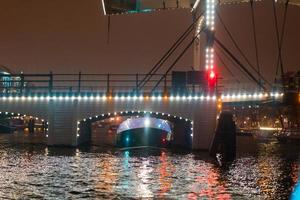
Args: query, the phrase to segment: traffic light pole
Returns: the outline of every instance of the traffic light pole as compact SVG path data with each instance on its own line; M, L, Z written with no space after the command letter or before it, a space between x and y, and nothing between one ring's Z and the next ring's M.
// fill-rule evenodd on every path
M209 93L214 93L216 88L217 79L217 75L215 70L214 51L213 45L214 43L215 23L215 13L216 5L215 0L206 0L206 4L205 11L206 9L205 18L205 23L206 29L205 27L206 37L205 60L205 71L207 76L208 90Z
M195 20L200 13L202 13L202 10L205 10L205 14L203 18L200 18L197 24L195 35L197 35L200 30L204 28L206 40L204 51L204 55L202 52L201 49L200 38L200 34L195 42L194 51L194 69L198 71L204 71L206 76L207 82L207 89L209 93L215 92L216 85L217 81L217 74L215 70L214 55L214 50L213 46L214 42L215 24L215 18L216 0L208 0L204 1L196 1L192 10ZM201 63L201 59L205 59L204 63Z

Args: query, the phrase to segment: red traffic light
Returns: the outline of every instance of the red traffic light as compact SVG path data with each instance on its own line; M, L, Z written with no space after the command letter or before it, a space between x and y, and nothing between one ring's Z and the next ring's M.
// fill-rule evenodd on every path
M216 86L217 79L217 75L215 71L211 70L210 70L208 71L207 72L207 76L208 84L211 88L212 87Z
M210 71L209 75L209 79L215 79L216 75L214 71Z

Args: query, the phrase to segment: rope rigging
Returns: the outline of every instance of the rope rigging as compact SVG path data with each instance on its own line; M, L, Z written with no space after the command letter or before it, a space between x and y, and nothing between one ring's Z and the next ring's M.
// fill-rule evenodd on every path
M218 11L216 11L217 17L227 33L235 47L242 56L246 62L248 66L243 65L240 60L237 59L234 54L227 49L224 44L220 42L216 37L214 39L219 49L232 63L236 63L236 67L249 79L253 81L263 90L267 90L264 84L266 84L272 88L272 84L261 74L261 68L259 60L258 43L257 34L254 9L254 0L250 0L251 14L252 27L255 52L256 63L256 67L252 65L250 61L242 50L225 24L220 15ZM154 66L150 71L138 84L138 90L143 88L155 74L170 57L182 43L189 35L195 27L196 23L203 14L202 12L199 16L187 29L162 57ZM272 0L277 42L278 52L277 64L276 73L276 78L278 74L279 66L281 71L281 76L283 76L284 72L282 55L281 51L282 47L285 29L289 0L286 1L285 6L283 21L281 32L281 35L279 32L278 22L275 4L274 0ZM161 82L168 74L185 53L187 50L193 43L198 36L203 30L203 28L185 48L167 70L161 77L153 88L151 92L155 91L158 86ZM234 75L232 71L228 67L224 61L217 52L217 56L219 60L224 66L231 76L236 78L237 81L240 82ZM250 71L246 68L251 67ZM254 70L255 74L252 73Z
M258 79L245 67L244 66L233 54L233 53L228 50L223 43L218 40L219 39L215 37L214 39L216 44L220 46L236 63L246 72L249 77L251 77L251 79L259 85L262 89L266 91L268 89L261 83L260 79Z
M251 63L245 54L241 49L235 40L231 33L222 19L218 11L217 14L218 18L226 32L230 38L235 47L239 52L240 53L247 63L256 74L265 82L270 86L271 86L271 84L267 79L263 77L257 69L255 69L255 68Z
M240 68L242 67L237 66L238 64L232 59L233 58L229 56L225 51L225 50L220 47L221 46L215 45L216 49L220 49L218 50L229 60L230 60L233 65L245 76L248 80L253 81L251 77L242 69Z
M107 28L107 44L111 43L110 42L110 34L111 24L111 20L110 15L108 15Z
M149 81L153 76L162 66L175 51L182 43L188 36L192 31L194 29L195 25L198 21L203 15L203 13L201 13L196 19L186 30L177 40L162 57L153 67L139 83L138 86L138 90L142 89Z
M272 1L272 5L274 18L275 32L277 43L278 52L279 56L279 60L281 69L281 77L283 74L283 65L282 60L281 49L280 44L279 33L278 22L276 9L275 5L275 1L274 0L270 0ZM276 69L276 75L275 80L277 76L277 71L279 70ZM277 62L276 64L276 68L277 68Z
M254 40L255 50L256 62L258 74L259 74L259 79L258 77L259 82L261 82L260 73L260 68L259 64L258 51L257 39L256 32L256 27L254 13L253 0L250 0L251 12L252 23L253 33ZM258 85L262 85L261 83Z
M279 76L278 75L279 68L279 64L280 64L281 70L281 78L283 78L284 72L282 56L281 52L283 43L285 29L287 16L289 1L290 0L287 0L285 4L284 16L283 17L283 22L281 30L281 36L279 41L278 52L279 50L277 60L276 72L275 77ZM278 36L279 38L279 35ZM276 82L276 79L275 80Z
M238 83L240 83L240 81L234 74L226 64L217 51L215 51L216 55L217 59L218 58L221 63L229 73L236 81Z
M153 93L164 78L166 78L167 75L173 68L186 52L191 46L197 38L202 32L204 29L203 27L193 38L190 42L184 49L171 65L167 70L161 77L154 87L153 88L151 92L152 93Z

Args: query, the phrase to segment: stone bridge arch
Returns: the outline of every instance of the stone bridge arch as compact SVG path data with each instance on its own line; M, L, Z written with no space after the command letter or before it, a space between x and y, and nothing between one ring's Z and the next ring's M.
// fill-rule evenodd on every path
M93 123L99 121L111 118L120 117L147 117L160 119L168 121L173 124L173 136L172 145L180 146L186 148L192 148L193 134L193 120L179 116L172 115L168 113L165 113L149 111L131 110L132 111L125 110L121 111L112 113L103 113L95 116L91 116L78 121L77 124L77 136L79 141L83 142L87 142L91 140L90 138L92 134L91 128Z
M48 103L43 102L39 101L29 100L18 100L10 98L4 98L6 99L1 98L0 103L0 112L16 113L16 114L32 116L40 118L45 120L48 121L49 117Z
M78 121L91 116L96 116L102 113L112 113L124 111L147 111L155 113L165 113L193 121L193 149L208 149L215 129L217 112L216 99L211 97L192 97L188 96L164 97L139 97L135 98L129 96L124 98L120 97L78 96L36 96L17 97L0 97L0 110L17 113L23 113L45 119L49 124L49 137L47 141L48 145L63 145L76 146L85 141L77 136L77 126Z

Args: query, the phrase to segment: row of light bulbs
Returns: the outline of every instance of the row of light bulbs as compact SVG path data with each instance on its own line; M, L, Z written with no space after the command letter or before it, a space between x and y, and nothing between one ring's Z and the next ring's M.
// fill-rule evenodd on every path
M215 14L215 0L207 0L206 3L206 24L209 28L210 30L214 30Z
M28 115L23 115L19 113L9 112L1 112L0 110L0 115L5 115L15 117L28 117ZM40 118L36 117L35 118L31 116L29 116L30 117L35 119L36 120L40 120L38 119ZM44 119L40 119L43 123L45 120ZM47 123L48 125L48 122Z
M164 113L148 111L139 111L141 110L135 111L134 110L130 111L126 110L126 111L115 112L113 113L109 113L93 116L86 118L82 119L81 121L77 121L77 137L80 137L80 124L85 122L89 120L102 119L106 118L110 116L125 116L129 114L130 115L147 115L154 115L159 117L160 116L166 116L170 119L178 119L183 120L187 122L190 122L191 126L191 132L190 136L193 137L193 121L187 118L181 117L183 116L178 116Z
M200 99L205 100L203 99L210 100L215 100L217 96L206 96L202 95L192 96L193 95L187 96L137 96L117 96L119 95L113 96L108 96L105 95L101 96L46 96L48 97L42 96L21 96L23 97L15 96L10 96L8 97L4 96L0 98L0 100L11 100L9 101L16 100L26 100L31 101L31 100L35 101L42 100L100 100L104 101L109 100L119 100L123 101L128 100L138 100L142 101L147 100L160 100L169 99L170 101L175 100L196 100Z
M211 95L189 95L179 96L181 95L173 96L174 95L168 96L136 96L138 95L130 96L132 95L125 96L121 96L117 95L113 96L108 96L104 95L102 96L98 95L96 96L4 96L0 97L0 100L7 101L5 100L11 101L15 100L16 101L27 101L50 100L65 100L63 101L70 100L94 100L98 101L100 100L104 101L109 100L123 101L128 100L135 100L140 101L151 100L156 101L167 100L171 101L176 100L213 100L213 101L217 99L216 95L209 96ZM221 95L221 99L226 99L230 98L237 99L242 99L270 97L278 97L283 96L283 93L276 92L274 93L258 93L250 94L242 93Z
M283 96L284 94L282 93L277 92L273 93L262 93L246 94L247 93L242 94L238 93L239 94L233 94L221 95L221 99L252 99L250 98L255 99L259 99L263 98L272 97L278 98Z
M19 113L9 112L1 112L0 110L0 115L5 115L13 117L15 116L16 117L20 118L24 117L22 118L29 117L27 116L29 115L23 115ZM36 120L40 120L38 119L40 118L36 117L28 116L35 119ZM43 123L44 122L46 121L44 119L40 119ZM49 129L47 127L46 131L48 132ZM49 122L46 122L46 124L49 125ZM48 134L46 134L46 137L48 137Z
M210 70L208 69L213 70L214 68L214 51L213 47L207 47L206 50L206 56L204 57L206 57L205 61L206 59L206 63L205 67L206 65L206 70Z

